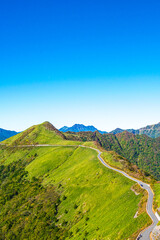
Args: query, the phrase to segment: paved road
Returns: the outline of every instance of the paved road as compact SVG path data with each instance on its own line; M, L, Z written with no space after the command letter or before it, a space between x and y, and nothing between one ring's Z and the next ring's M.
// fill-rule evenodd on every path
M154 213L152 208L153 204L153 193L151 189L150 185L143 182L130 176L126 173L120 170L114 168L105 163L104 161L101 157L101 152L99 150L92 148L98 152L98 157L102 164L108 168L115 171L120 173L131 180L132 180L138 183L143 189L147 190L148 194L148 198L147 205L146 209L148 214L152 220L153 221L152 225L148 227L148 228L141 232L137 238L137 240L150 240L150 235L156 225L157 225L158 221L158 220Z
M72 147L70 146L79 147L77 146L82 147L89 148L97 151L98 153L98 158L103 165L108 168L112 170L120 173L129 179L135 181L133 182L137 182L143 189L147 190L148 194L148 198L147 205L146 209L148 214L152 220L153 223L147 228L141 232L137 238L137 240L150 240L150 235L154 227L157 225L158 221L158 220L154 213L152 208L153 204L153 193L151 189L150 185L143 182L130 176L126 173L121 170L114 168L110 166L105 162L104 161L101 157L101 152L97 149L94 148L81 145L57 145L43 144L40 144L36 145L28 145L14 146L17 147L48 147L46 146L53 147L57 147L59 146Z

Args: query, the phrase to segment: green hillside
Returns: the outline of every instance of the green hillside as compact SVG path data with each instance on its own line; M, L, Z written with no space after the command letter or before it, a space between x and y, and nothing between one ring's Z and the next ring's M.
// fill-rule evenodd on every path
M126 131L122 132L115 135L113 134L101 134L98 132L91 133L91 132L84 133L84 132L74 134L73 132L70 136L70 140L71 139L86 141L96 141L97 144L101 147L108 151L114 151L125 158L129 160L132 164L136 165L141 169L147 172L153 176L158 180L160 180L160 138L156 138L154 139L149 137L145 135L135 135ZM65 136L68 137L68 135Z
M159 163L160 155L160 138L153 139L145 135L134 135L130 133L124 132L122 133L116 135L116 136L120 145L122 149L122 155L138 166L140 168L146 171L152 175L159 180L160 178L160 161Z
M79 142L69 141L49 124L50 128L44 122L43 124L35 126L24 132L4 142L9 144L7 148L4 144L0 148L0 173L1 171L0 188L1 195L0 202L1 211L0 216L0 236L6 239L27 239L28 235L32 239L71 239L112 239L117 240L130 239L134 239L139 231L151 222L145 211L145 204L147 195L131 181L120 174L110 170L105 167L99 162L96 151L88 148L84 148L76 146ZM37 144L62 144L71 146L23 147L24 144ZM110 161L110 156L115 153L110 153L104 157L106 161ZM93 142L86 143L84 145L95 146ZM135 195L135 188L139 195ZM138 210L138 217L134 217Z

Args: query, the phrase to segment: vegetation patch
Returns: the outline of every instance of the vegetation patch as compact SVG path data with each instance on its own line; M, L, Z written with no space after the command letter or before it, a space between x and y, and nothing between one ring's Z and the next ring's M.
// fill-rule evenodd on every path
M58 218L57 220L58 209L60 202L60 195L56 191L54 186L49 186L44 188L41 184L41 180L34 177L31 181L27 180L27 173L25 169L26 162L19 160L18 162L14 162L6 166L2 165L0 167L0 210L1 208L0 217L0 239L16 240L19 239L65 239L66 236L68 236L68 229L63 226L58 226L57 224Z
M152 186L154 193L154 208L156 212L157 210L160 216L160 183L158 182L152 185Z

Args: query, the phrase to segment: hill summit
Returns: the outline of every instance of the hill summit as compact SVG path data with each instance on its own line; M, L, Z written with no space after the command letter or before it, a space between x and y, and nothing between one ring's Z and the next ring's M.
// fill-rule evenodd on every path
M20 145L43 144L56 144L66 139L64 135L49 122L45 121L47 122L45 122L41 124L35 125L20 133L2 142L5 144L14 145Z

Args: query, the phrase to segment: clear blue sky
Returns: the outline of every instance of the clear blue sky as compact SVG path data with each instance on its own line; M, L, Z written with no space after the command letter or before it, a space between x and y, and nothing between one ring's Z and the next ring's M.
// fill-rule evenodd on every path
M160 33L159 29L160 23L160 1L143 1L139 0L129 1L87 0L72 1L39 0L17 1L6 0L1 3L0 12L0 107L1 114L0 119L0 128L22 130L32 125L48 120L58 128L64 125L70 126L76 123L91 124L100 129L108 131L117 127L126 128L137 128L160 121Z

